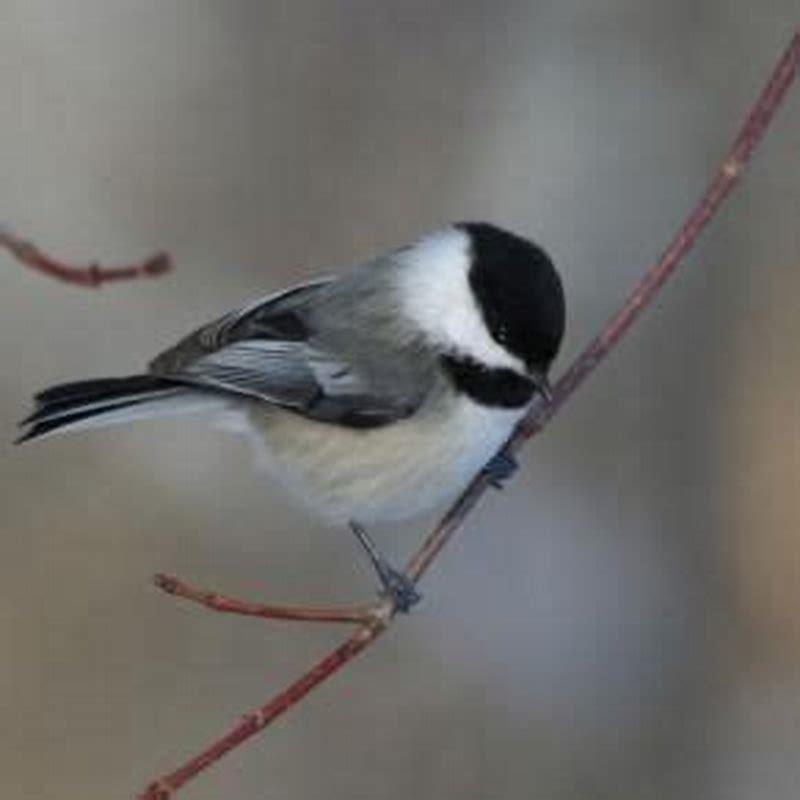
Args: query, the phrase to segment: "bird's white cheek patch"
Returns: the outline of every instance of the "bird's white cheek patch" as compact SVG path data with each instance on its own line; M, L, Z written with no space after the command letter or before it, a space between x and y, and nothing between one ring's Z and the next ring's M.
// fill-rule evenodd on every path
M524 363L494 341L486 327L468 280L470 261L468 235L455 228L449 228L426 237L397 257L404 267L400 274L402 298L405 312L438 346L469 356L491 368L507 368L525 374Z

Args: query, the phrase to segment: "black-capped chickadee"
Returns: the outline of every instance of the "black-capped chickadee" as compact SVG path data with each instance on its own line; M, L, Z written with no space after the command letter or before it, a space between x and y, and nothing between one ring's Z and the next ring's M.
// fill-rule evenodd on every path
M341 277L316 280L258 300L201 328L152 361L146 374L57 385L37 395L35 411L22 424L29 427L19 441L158 415L204 410L233 412L252 436L272 474L304 502L332 520L350 524L373 559L386 591L391 591L400 610L406 610L419 598L410 582L388 565L359 524L409 517L433 507L460 491L483 466L501 477L510 465L492 461L537 393L548 396L547 372L559 349L565 326L565 302L560 278L547 254L532 242L487 223L459 223L442 228L409 245L357 266Z

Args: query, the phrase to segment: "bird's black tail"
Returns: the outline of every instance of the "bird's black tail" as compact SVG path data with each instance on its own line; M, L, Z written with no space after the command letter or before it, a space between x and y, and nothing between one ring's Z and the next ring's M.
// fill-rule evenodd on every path
M16 441L20 443L52 434L97 427L180 411L200 410L211 402L218 404L220 398L151 374L128 377L99 379L63 384L52 387L35 396L35 410L19 425L27 429Z

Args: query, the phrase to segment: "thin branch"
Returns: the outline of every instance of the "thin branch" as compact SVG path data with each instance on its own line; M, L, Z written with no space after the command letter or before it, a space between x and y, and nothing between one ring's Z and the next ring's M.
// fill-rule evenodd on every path
M107 267L94 263L84 266L75 266L66 264L46 254L31 242L19 237L6 227L0 225L0 246L6 249L21 263L30 268L63 282L88 288L97 288L108 282L138 279L145 277L158 277L173 269L173 262L166 252L159 252L141 262L125 266Z
M237 599L226 595L197 588L174 576L159 574L154 577L154 584L167 593L193 602L220 613L259 617L265 619L291 621L337 623L366 624L374 621L376 616L381 616L381 603L343 608L320 607L318 608L305 606L301 607L258 604Z
M572 363L556 385L552 402L548 405L541 402L534 406L507 443L506 452L513 455L530 439L538 434L586 379L613 349L645 308L652 303L667 280L682 262L737 181L795 78L800 62L800 32L796 32L749 115L734 143L704 195L657 263L648 270L620 309ZM244 719L223 737L175 771L150 785L139 800L167 800L179 789L230 751L265 728L279 716L294 706L315 687L327 680L378 639L391 623L395 610L387 599L383 605L384 613L359 626L350 637L298 679ZM471 483L409 561L405 573L416 582L420 579L489 487L489 478L481 472Z

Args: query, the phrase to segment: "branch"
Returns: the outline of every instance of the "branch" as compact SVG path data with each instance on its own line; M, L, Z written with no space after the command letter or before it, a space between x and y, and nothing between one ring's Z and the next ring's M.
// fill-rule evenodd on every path
M172 261L168 253L160 252L140 262L125 266L113 267L104 267L96 263L85 266L72 266L59 261L42 252L36 245L17 236L9 229L0 225L0 247L4 247L21 263L30 268L63 282L88 288L98 288L103 284L108 282L160 276L173 269Z
M505 447L505 452L513 455L530 439L539 433L612 350L646 307L653 302L669 277L674 273L740 177L755 148L760 142L793 81L800 64L800 32L796 32L751 111L733 145L703 196L657 263L648 270L619 310L576 358L555 386L552 403L537 402L519 425ZM377 640L392 622L395 612L390 600L384 598L375 605L369 620L360 623L352 635L298 679L244 719L211 746L176 770L150 785L140 796L140 800L168 800L179 789L230 751L266 727ZM471 483L419 548L406 567L406 575L416 582L425 574L439 553L491 485L487 476L481 472Z
M379 604L341 608L319 607L301 607L258 604L240 600L218 593L196 588L174 576L159 574L154 577L155 585L167 593L193 602L220 613L225 613L269 619L289 621L366 624L374 620L379 608Z

